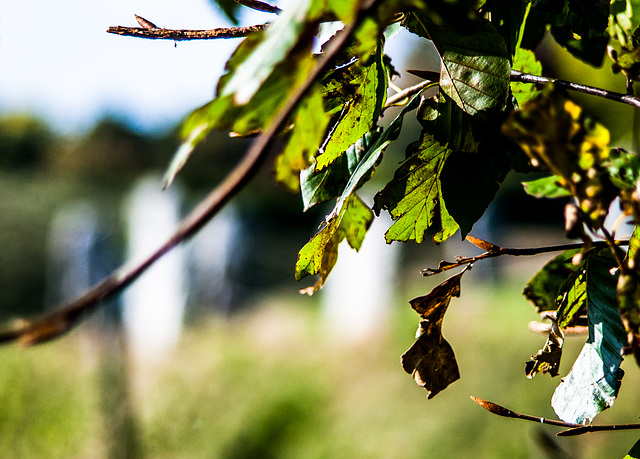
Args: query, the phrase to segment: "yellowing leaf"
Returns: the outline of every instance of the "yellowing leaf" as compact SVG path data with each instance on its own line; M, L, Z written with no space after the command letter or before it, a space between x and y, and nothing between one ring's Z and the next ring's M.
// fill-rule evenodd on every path
M329 113L341 112L337 124L333 127L320 155L316 159L316 170L321 170L333 162L362 137L374 127L386 99L387 77L383 61L382 46L379 42L371 62L364 66L359 60L329 74L325 91L325 107Z
M367 205L356 195L352 194L338 213L332 216L315 236L300 250L295 270L295 280L300 280L307 276L320 274L319 278L315 285L301 291L305 293L312 294L323 286L330 272L337 261L339 244L345 239L352 248L358 251L362 244L365 235L373 219L373 214Z
M512 69L521 71L525 73L536 75L542 75L542 67L532 50L520 48L517 51L513 62ZM533 84L518 82L512 82L511 87L512 93L516 99L520 107L529 100L537 96L541 91Z
M300 172L311 165L311 159L316 153L322 141L329 120L323 109L322 97L318 91L313 91L301 104L296 113L293 130L285 148L278 156L275 161L275 170L276 180L291 191L298 191L300 187Z
M518 110L512 112L501 130L519 144L522 149L530 158L533 165L549 171L559 178L558 185L567 189L580 201L580 207L586 218L586 223L596 230L601 227L612 201L617 194L617 190L605 176L609 174L604 165L609 157L609 133L606 128L583 114L580 107L568 99L562 91L549 86L540 96L530 100Z

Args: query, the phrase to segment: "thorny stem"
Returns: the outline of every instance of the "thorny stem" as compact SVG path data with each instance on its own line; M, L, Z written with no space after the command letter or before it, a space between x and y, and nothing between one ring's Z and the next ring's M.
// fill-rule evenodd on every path
M569 428L557 433L558 436L575 436L593 432L602 431L623 430L640 429L640 424L624 424L594 425L592 424L586 425L571 423L515 412L499 405L495 403L471 396L472 400L482 407L494 414L505 417L526 420L534 422Z
M0 343L18 340L21 345L33 345L56 338L67 331L88 313L95 309L101 301L118 293L134 281L155 262L175 247L195 234L234 196L251 180L262 164L276 133L280 131L289 116L329 63L341 50L350 38L358 25L378 0L371 0L363 4L356 19L344 27L343 33L337 35L326 51L318 60L301 85L292 92L282 109L277 113L267 129L254 140L242 161L231 172L181 223L173 235L144 260L136 263L126 264L76 298L48 313L29 321L24 320L14 323L13 327L0 333Z
M426 268L420 271L423 276L429 276L443 272L463 265L475 263L477 261L506 255L513 256L531 256L545 253L569 250L583 248L585 243L570 243L558 245L528 248L504 248L497 246L493 246L494 248L479 255L471 257L456 257L456 262L451 262L441 261L438 268ZM608 241L598 241L593 243L593 246L602 248L610 246ZM627 245L630 241L613 241L616 246L623 245Z

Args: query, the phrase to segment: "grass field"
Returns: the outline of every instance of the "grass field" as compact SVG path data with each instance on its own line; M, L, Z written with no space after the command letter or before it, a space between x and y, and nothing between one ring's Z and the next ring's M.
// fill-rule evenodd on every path
M275 295L266 298L253 310L226 320L210 317L188 327L178 349L162 362L143 365L123 365L113 341L98 338L94 326L84 326L58 341L30 349L0 348L0 450L4 458L89 458L112 457L187 458L443 458L462 457L489 458L566 457L545 455L543 445L550 439L575 458L623 457L637 439L638 433L598 433L576 439L556 439L553 435L558 429L498 417L479 408L469 398L470 394L493 401L515 410L546 417L554 417L549 401L559 380L540 375L529 381L523 375L523 363L544 344L544 338L530 333L525 325L536 316L519 294L522 285L501 285L491 289L479 283L463 286L462 299L454 299L445 320L444 333L456 352L462 379L430 401L399 365L399 356L410 346L418 320L403 298L384 335L354 345L329 338L313 300L304 297ZM627 374L615 407L598 417L597 422L636 422L640 399L638 370L630 361L624 366ZM569 339L560 374L566 374L585 339Z

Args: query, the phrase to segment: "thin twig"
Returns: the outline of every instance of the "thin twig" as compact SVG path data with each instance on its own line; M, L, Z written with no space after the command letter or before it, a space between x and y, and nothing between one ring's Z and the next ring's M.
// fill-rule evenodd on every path
M528 74L515 70L511 70L511 81L536 84L540 84L553 83L558 86L570 90L611 100L631 105L640 109L640 98L631 95L614 92L598 88L557 79Z
M428 87L428 86L438 84L437 82L425 80L413 86L407 88L403 90L388 98L386 101L383 110L397 104L406 99L408 99L415 94L416 94Z
M282 10L276 6L261 1L255 0L233 0L239 4L258 11L278 14L282 12Z
M236 194L247 184L259 169L265 158L267 150L277 132L279 132L294 109L329 63L340 51L351 37L366 12L378 1L372 0L361 7L358 17L344 28L342 33L337 35L313 67L302 84L292 92L282 109L278 111L267 129L254 140L242 161L231 172L181 223L173 235L150 255L139 263L125 264L99 283L68 303L63 304L53 311L31 321L22 320L14 324L12 328L0 333L0 343L18 340L21 345L32 345L55 338L66 332L84 316L96 308L101 301L118 293L134 281L156 261L172 249L192 236L199 230Z
M471 396L472 400L482 407L494 414L505 417L517 419L521 419L544 424L565 427L569 429L557 433L558 436L575 436L593 432L604 431L623 430L640 429L640 424L632 424L586 425L571 423L515 412L499 405L495 403Z
M149 39L164 39L177 41L194 40L240 38L245 37L255 32L266 29L269 23L241 27L219 28L207 30L174 29L158 28L136 27L111 26L107 29L107 33Z
M584 247L584 243L571 243L558 245L528 248L505 248L497 246L492 250L473 257L456 257L456 262L441 261L437 268L425 268L419 272L424 276L429 276L443 272L463 265L475 263L477 261L506 255L511 256L530 256L553 252L575 249L579 249ZM607 241L598 241L593 243L593 246L601 248L610 246ZM617 245L628 245L628 241L615 241Z

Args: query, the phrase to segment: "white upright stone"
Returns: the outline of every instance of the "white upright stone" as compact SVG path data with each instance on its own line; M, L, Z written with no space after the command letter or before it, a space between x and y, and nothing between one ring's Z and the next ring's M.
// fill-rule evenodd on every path
M175 347L181 333L186 296L185 292L182 247L176 247L153 265L135 282L124 293L123 321L129 347L135 356L146 358L160 358ZM142 178L134 187L126 203L125 210L128 229L127 233L128 259L138 260L150 254L172 234L179 221L180 196L175 183L169 190L161 191L161 181L157 176Z

